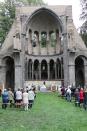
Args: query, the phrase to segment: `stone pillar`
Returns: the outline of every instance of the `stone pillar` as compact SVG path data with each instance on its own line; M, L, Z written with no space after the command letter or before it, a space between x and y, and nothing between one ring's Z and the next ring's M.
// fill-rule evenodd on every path
M31 54L32 54L32 33L31 31L28 35L29 39L28 37L28 53Z
M33 81L34 71L34 65L32 61L32 79Z
M25 79L27 82L28 78L28 61L26 59L25 66Z
M57 71L56 66L56 62L54 63L55 71L55 79L57 79Z
M49 30L47 33L47 54L49 54Z
M22 84L21 83L20 88L23 88L24 87L25 79L25 42L26 34L23 34L22 32L21 37L21 44L22 50L19 55L19 61L20 61L19 65L17 64L19 66L20 65L21 66L20 71L21 72L20 75L21 82ZM15 58L15 60L16 60L16 59Z
M24 88L22 84L22 80L21 69L21 65L19 64L15 64L15 89L17 90L19 88Z
M50 78L50 72L49 63L47 63L48 71L48 81Z
M67 48L68 50L68 40L67 27L67 16L63 16L63 18L62 19L64 28L63 32L62 36L63 34L63 53L64 67L64 85L67 86L69 82L69 72L68 65L69 59L68 61L69 56L68 52Z
M20 57L20 54L15 52L14 54L15 68L14 70L15 74L14 72L15 76L15 83L14 81L15 85L16 86L14 86L16 90L19 88L23 88L24 86L24 82L23 84L24 80L24 78L22 81L23 76L22 73L22 69Z
M40 48L41 44L41 32L39 32L39 54L41 54L41 46Z
M75 64L73 62L70 66L69 64L69 84L75 86Z
M41 81L41 63L39 63L39 78Z
M0 65L0 84L4 85L5 86L6 82L5 84L6 80L6 66L4 65Z
M57 79L59 79L59 64L57 67L58 73L57 71L58 74Z

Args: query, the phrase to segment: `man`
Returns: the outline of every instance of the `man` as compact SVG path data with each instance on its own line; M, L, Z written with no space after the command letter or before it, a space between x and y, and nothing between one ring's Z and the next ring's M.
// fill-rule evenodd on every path
M32 89L30 89L28 93L29 106L29 108L32 108L32 103L33 105L35 95Z
M19 109L21 107L22 97L22 93L20 89L19 88L16 92L16 105Z

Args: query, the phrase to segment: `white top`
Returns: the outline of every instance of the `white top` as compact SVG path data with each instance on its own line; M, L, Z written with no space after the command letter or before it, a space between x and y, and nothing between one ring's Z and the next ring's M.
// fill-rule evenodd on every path
M28 93L28 100L34 100L35 95L33 91L31 89Z
M68 88L67 93L71 94L71 92L70 88Z
M21 100L22 98L22 92L21 91L17 91L16 94L16 100Z
M28 94L29 93L25 92L23 94L23 103L28 103Z

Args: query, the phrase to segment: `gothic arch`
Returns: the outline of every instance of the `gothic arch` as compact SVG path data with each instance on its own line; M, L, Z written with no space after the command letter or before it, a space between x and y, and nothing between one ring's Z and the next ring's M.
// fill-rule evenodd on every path
M34 66L33 64L34 68L33 66L34 72L34 78L35 80L39 79L39 60L36 59L34 62Z
M84 73L84 61L82 57L80 56L76 58L75 61L75 76L76 86L84 86L85 82Z
M12 57L8 56L7 56L3 58L3 62L5 67L5 88L8 88L6 89L11 88L13 91L14 89L14 84L15 82L14 83L15 77L14 79L15 75L14 77L15 71L14 67L15 69L14 64L14 59Z
M46 60L42 60L41 63L41 79L43 80L47 80L48 79L48 75L47 71L48 69L47 68L48 64L47 66L47 61Z
M24 35L25 33L26 35L26 30L28 29L28 25L31 19L36 15L41 12L44 12L49 13L53 18L54 16L54 20L55 18L58 23L60 27L61 32L62 32L64 28L63 25L63 24L59 17L50 9L49 9L42 7L42 8L35 10L31 15L31 17L30 15L26 22L24 26L22 31Z
M50 66L50 79L55 79L55 64L53 59L51 59L49 64Z

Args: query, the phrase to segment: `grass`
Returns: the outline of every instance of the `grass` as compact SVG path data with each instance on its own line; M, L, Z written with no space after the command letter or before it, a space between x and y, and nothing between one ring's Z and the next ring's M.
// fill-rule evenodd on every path
M87 131L87 111L78 107L75 107L73 103L69 103L65 101L65 100L58 97L57 98L57 93L38 93L34 104L32 109L27 111L24 111L20 109L13 108L9 108L9 107L5 110L0 108L0 131Z

